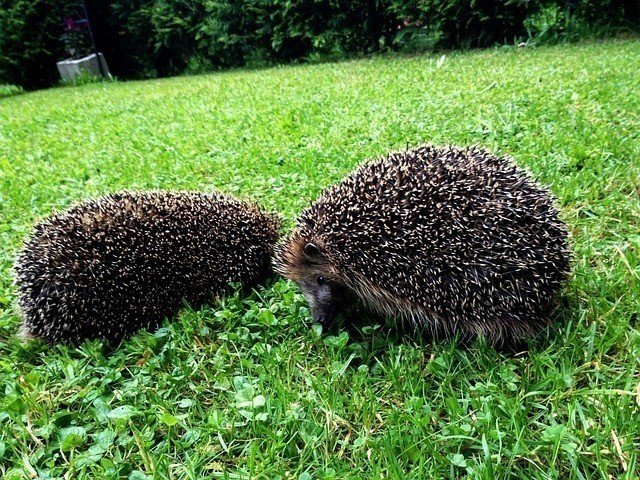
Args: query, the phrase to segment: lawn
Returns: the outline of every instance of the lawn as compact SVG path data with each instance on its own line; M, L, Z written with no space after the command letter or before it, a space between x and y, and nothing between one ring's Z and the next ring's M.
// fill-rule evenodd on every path
M634 39L554 47L492 50L432 56L393 57L137 82L95 84L29 93L0 99L0 478L259 478L316 479L371 478L636 479L640 471L640 41ZM187 309L155 333L142 332L114 349L94 340L77 347L22 344L14 338L18 323L11 269L14 256L36 220L87 197L122 189L218 189L257 201L283 213L288 230L299 211L322 190L366 158L425 142L479 145L513 157L555 193L572 234L575 253L574 272L562 297L562 306L548 332L519 355L498 352L480 343L463 349L451 341L432 342L374 325L357 329L338 326L327 333L310 327L305 303L295 286L281 279L244 297L237 293L199 310Z

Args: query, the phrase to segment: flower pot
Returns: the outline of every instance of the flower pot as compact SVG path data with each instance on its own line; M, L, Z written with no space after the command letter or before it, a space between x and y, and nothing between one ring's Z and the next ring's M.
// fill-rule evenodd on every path
M95 53L79 59L69 59L57 62L57 66L63 81L71 81L73 80L84 72L96 77L101 77L100 67L98 62L98 57L102 66L102 71L106 77L110 77L110 75L107 64L102 53L99 53L97 58Z

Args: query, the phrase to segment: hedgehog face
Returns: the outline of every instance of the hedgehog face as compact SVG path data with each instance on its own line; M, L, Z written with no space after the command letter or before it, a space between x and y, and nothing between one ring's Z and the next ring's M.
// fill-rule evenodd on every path
M280 251L277 270L286 277L296 282L299 286L309 306L313 322L328 326L333 320L340 306L344 299L345 285L337 275L329 260L317 245L296 236Z
M309 305L314 323L319 323L324 326L330 325L334 319L340 304L343 298L344 285L333 273L327 260L318 247L312 243L308 243L303 248L304 256L307 258L306 267L298 279L298 283Z
M314 323L319 323L325 326L330 325L334 318L336 313L339 294L339 286L335 283L326 279L324 275L310 272L309 277L299 282L301 290L309 305Z

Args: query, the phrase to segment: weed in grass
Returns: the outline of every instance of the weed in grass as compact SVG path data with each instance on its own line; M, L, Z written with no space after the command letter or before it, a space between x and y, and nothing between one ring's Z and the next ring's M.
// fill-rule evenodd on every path
M0 84L0 98L7 97L24 93L24 89L22 87L14 85L4 84Z

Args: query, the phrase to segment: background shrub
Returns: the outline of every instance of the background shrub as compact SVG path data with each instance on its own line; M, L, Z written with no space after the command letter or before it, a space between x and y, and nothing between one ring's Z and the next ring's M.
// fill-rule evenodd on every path
M447 1L429 0L408 1L394 0L390 6L390 11L394 13L396 18L406 23L408 27L430 30L438 33L436 45L444 47L484 47L499 43L509 43L524 36L525 32L523 21L534 8L535 3L528 0L509 0L504 2L464 0L451 0Z
M421 51L440 48L481 47L530 40L536 43L549 43L586 37L610 35L621 29L637 30L640 14L640 3L636 0L508 0L500 2L484 0L276 0L115 0L108 2L89 0L88 6L99 50L104 53L113 74L121 78L138 78L164 76L238 66L259 66L276 63L368 53L382 50ZM59 80L55 62L65 57L63 19L68 16L80 16L80 3L67 0L0 0L0 82L18 84L28 88L47 86Z
M64 58L64 48L61 38L63 32L62 17L55 1L51 0L32 1L28 0L0 0L0 83L17 84L27 88L33 88L53 84L59 77L55 63L59 59ZM66 6L65 1L60 1L61 9Z

